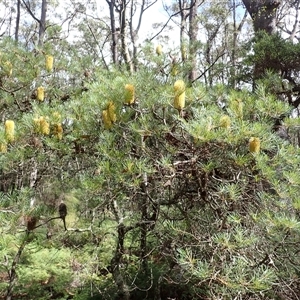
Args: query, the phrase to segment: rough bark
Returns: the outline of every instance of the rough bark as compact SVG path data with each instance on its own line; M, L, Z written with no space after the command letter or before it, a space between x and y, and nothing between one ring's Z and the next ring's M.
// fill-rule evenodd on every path
M125 0L122 0L118 10L119 12L120 26L121 46L121 53L126 65L131 74L134 70L133 64L130 53L129 52L126 33L127 35L127 25L126 16L127 4Z
M257 32L263 30L270 34L276 33L276 13L278 8L281 3L281 0L242 0L245 6L253 21L254 32Z
M15 36L15 41L18 42L19 38L19 33L20 17L20 12L21 4L21 0L17 0L17 12L16 21Z
M112 56L113 62L116 66L118 63L118 41L119 29L118 31L116 27L115 12L115 0L111 0L111 1L106 0L107 4L109 5L110 17L111 34L112 40L112 46L111 48L112 52Z
M197 78L197 48L195 44L195 42L197 39L198 28L197 13L198 8L200 1L201 0L191 0L190 2L189 23L189 33L188 31L189 39L189 58L191 66L191 68L189 74L189 81L192 82Z
M46 30L46 18L47 4L47 0L42 0L41 15L40 21L39 24L39 38L38 42L39 46L42 46L44 42L44 38Z

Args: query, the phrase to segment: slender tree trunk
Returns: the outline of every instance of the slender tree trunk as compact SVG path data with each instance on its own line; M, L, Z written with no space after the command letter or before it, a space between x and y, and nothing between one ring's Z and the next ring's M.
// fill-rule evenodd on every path
M181 60L184 62L186 58L186 40L185 40L187 25L188 11L186 10L187 6L187 2L184 0L179 0L180 18L181 18L180 23L180 42L181 56Z
M111 1L106 0L109 6L110 16L111 29L112 43L112 56L113 62L116 66L118 63L118 35L119 31L116 29L115 10L115 0L111 0Z
M189 59L191 66L190 72L189 75L189 81L192 82L197 78L197 49L196 45L198 29L197 12L200 1L201 0L191 0L190 2L189 23L189 33L188 31L189 37Z
M120 5L120 10L119 14L120 20L120 30L121 40L121 44L122 50L121 48L122 55L128 70L131 72L129 73L133 73L134 69L133 64L129 51L126 37L127 31L126 12L127 5L126 0L122 0L122 2Z
M39 36L38 45L41 46L42 46L44 42L44 38L46 29L46 20L47 4L47 0L42 0L41 14L39 30Z
M18 42L19 38L19 32L20 16L21 0L17 0L17 12L16 21L15 36L15 41Z

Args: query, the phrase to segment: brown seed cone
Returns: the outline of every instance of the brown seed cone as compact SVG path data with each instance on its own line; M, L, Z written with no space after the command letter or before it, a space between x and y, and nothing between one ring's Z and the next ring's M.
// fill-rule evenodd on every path
M67 214L67 207L65 203L60 203L58 210L59 210L59 215L61 218L65 218Z
M27 216L26 218L27 230L29 231L33 231L31 230L35 229L38 219L36 217L32 216Z

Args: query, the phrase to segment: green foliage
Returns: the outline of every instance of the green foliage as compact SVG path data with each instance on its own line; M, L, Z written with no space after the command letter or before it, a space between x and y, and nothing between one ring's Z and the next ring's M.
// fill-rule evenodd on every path
M138 72L130 76L121 70L97 70L88 80L76 74L86 60L76 61L62 56L54 50L55 64L52 74L44 71L44 56L40 53L34 55L4 40L3 47L14 50L17 56L11 77L6 74L1 75L1 106L7 108L1 118L14 120L16 125L15 141L7 144L7 152L0 153L1 224L0 256L2 260L0 294L4 295L10 282L9 273L20 248L22 252L16 267L17 277L14 288L14 295L31 293L37 299L57 298L63 300L72 295L76 299L86 299L90 296L100 299L115 299L123 297L157 299L233 298L274 299L278 288L287 289L286 281L297 291L300 260L297 241L300 233L298 187L299 148L279 138L272 130L274 119L290 112L290 106L276 99L261 82L255 92L231 90L220 84L209 90L199 83L186 89L187 105L181 114L173 107L175 78L158 72L160 61L145 54L145 63ZM105 128L101 113L108 108L108 103L114 103L116 118L109 129ZM26 230L28 216L40 217L36 228L31 230L23 250L20 245ZM68 207L67 232L58 217L58 205L63 200ZM135 86L135 104L124 105L126 83ZM42 103L31 96L37 86L45 86L47 97ZM254 153L249 152L249 140L252 136L260 139L260 152ZM49 126L49 133L35 129L41 116ZM298 120L285 120L291 131L299 126ZM6 142L4 124L1 124L0 143ZM226 115L230 121L225 127L220 120ZM57 134L57 123L62 125L61 138ZM6 50L5 59L11 60L10 52ZM53 49L46 45L47 52Z

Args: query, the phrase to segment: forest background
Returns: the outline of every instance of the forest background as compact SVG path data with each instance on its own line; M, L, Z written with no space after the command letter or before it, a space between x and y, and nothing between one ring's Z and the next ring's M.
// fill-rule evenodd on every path
M214 1L202 0L175 0L167 2L156 0L65 1L45 0L0 0L1 11L0 30L0 292L0 299L212 299L300 299L300 193L299 186L300 146L299 117L300 89L299 0ZM158 5L162 5L166 19L153 18L148 32L149 14Z

